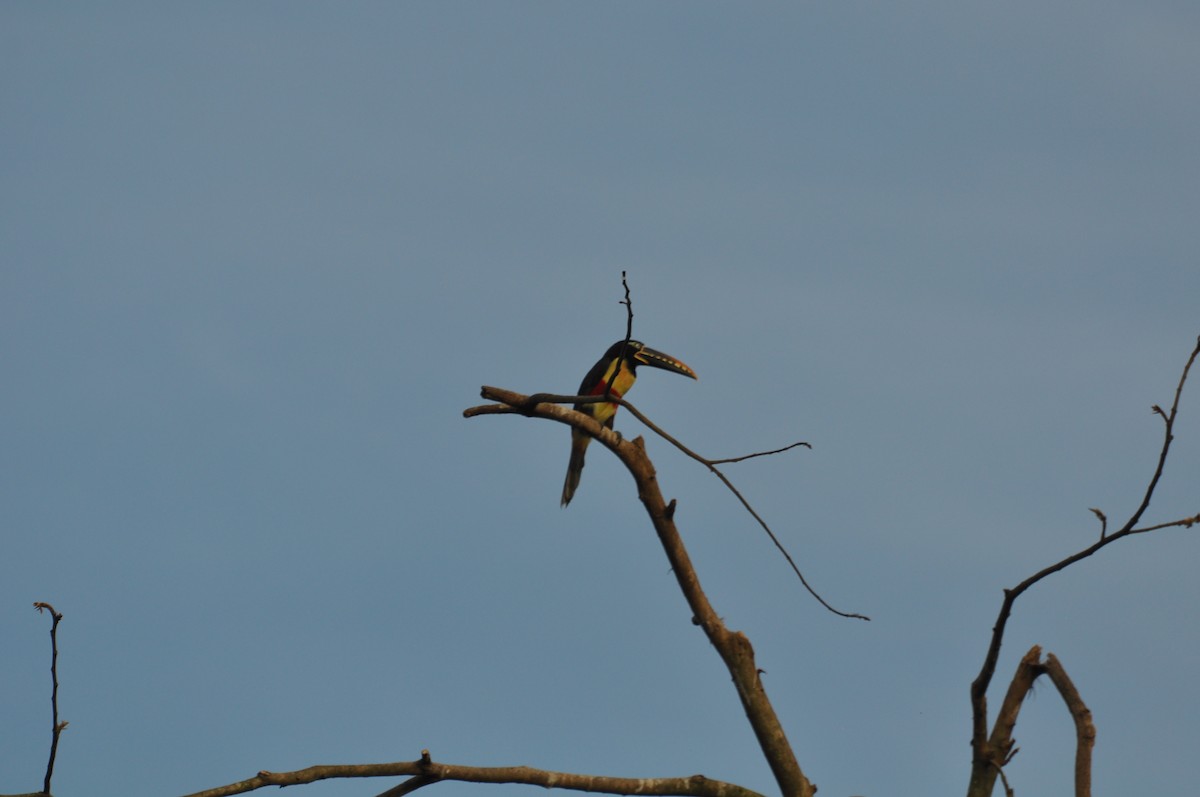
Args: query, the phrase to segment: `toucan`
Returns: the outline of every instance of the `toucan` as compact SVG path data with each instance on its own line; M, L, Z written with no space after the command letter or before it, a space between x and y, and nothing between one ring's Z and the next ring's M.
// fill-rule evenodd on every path
M608 391L609 395L619 398L625 395L636 380L636 369L639 364L666 370L696 379L696 374L690 367L677 359L634 340L621 340L611 346L585 376L576 395L603 395ZM585 461L585 453L592 437L572 428L572 441L570 458L562 493L561 506L568 506L578 486ZM589 414L604 426L611 429L618 405L609 401L573 405L575 410Z

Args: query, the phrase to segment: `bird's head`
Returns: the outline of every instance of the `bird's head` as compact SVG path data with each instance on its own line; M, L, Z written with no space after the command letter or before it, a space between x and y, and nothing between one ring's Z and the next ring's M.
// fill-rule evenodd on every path
M646 365L697 379L695 372L683 362L671 356L657 350L653 349L638 341L632 340L626 341L622 340L614 344L606 355L606 360L621 356L623 350L626 362L631 371L635 370L637 365Z

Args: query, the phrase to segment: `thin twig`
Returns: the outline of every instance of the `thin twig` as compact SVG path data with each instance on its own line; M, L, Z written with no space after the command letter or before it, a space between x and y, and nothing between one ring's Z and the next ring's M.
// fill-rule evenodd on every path
M618 303L626 307L627 320L626 333L617 359L617 363L623 361L632 338L633 314L630 288L627 281L626 272L622 269L621 276L624 292L624 299ZM612 378L606 381L604 393L596 398L611 402L613 385L616 380L617 374L615 370Z
M1004 789L1006 797L1015 797L1015 794L1008 781L1005 772L999 765L995 765Z
M48 611L52 618L50 633L52 645L51 675L52 679L52 739L44 781L44 794L51 794L51 783L59 740L62 732L69 724L59 721L58 702L58 695L57 660L58 654L56 633L59 622L63 619L63 615L55 610L51 604L44 602L34 602L34 606L38 612Z
M1128 535L1132 535L1145 533L1173 527L1183 527L1190 528L1195 524L1200 522L1200 514L1194 516L1180 519L1147 527L1135 529L1130 529L1124 533Z
M624 289L624 300L619 303L626 307L627 313L627 329L625 339L628 342L632 337L633 315L630 289L626 277L626 271L622 270L621 274L622 282Z
M1164 419L1164 440L1154 474L1149 483L1143 498L1137 509L1127 522L1123 529L1132 529L1137 523L1149 505L1158 482L1162 474L1173 437L1173 429L1183 388L1187 380L1190 369L1200 353L1200 336L1198 336L1196 345L1186 363L1176 388L1173 400L1169 414L1164 414L1158 405L1154 405L1153 410Z
M705 464L710 465L736 463L757 457L774 455L785 452L794 448L803 446L811 450L812 446L808 442L800 441L775 450L753 453L736 457L709 460L705 460Z

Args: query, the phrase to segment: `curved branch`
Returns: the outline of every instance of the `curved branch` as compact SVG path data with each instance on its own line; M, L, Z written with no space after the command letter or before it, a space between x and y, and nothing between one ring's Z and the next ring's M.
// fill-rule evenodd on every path
M1003 768L1015 755L1019 748L1014 748L1013 731L1025 697L1032 688L1035 680L1045 671L1040 659L1042 647L1034 645L1020 661L1011 681L1000 709L989 741L990 747L990 760L996 772L1003 775Z
M1092 755L1096 734L1090 711L1058 659L1052 653L1047 655L1047 660L1044 665L1045 672L1057 688L1068 708L1076 727L1075 793L1077 797L1091 797L1091 767Z
M661 429L626 400L622 399L618 402L626 408L645 425L686 455L704 465L722 481L765 532L784 557L809 594L829 611L842 617L870 621L869 617L861 614L841 611L827 602L808 582L789 553L770 527L744 497L741 493L715 464L722 460L710 460L697 454ZM806 443L798 443L779 450L784 451L799 445L811 447Z
M1004 782L1006 794L1012 794L1003 769L1020 749L1014 747L1013 732L1023 701L1032 689L1037 678L1046 674L1058 690L1075 724L1076 732L1075 781L1075 797L1090 797L1092 751L1096 734L1090 711L1055 654L1047 654L1045 663L1041 659L1041 647L1035 644L1023 657L1010 683L996 720L989 743L989 758L980 778L972 781L970 794L991 795L997 774Z
M312 783L320 780L337 779L411 776L410 780L385 793L394 796L410 792L421 786L441 781L456 781L493 784L510 783L610 794L681 795L688 797L763 797L749 789L697 775L674 778L621 778L557 772L524 766L504 767L479 767L438 763L431 760L426 750L418 761L356 765L320 765L290 772L279 773L264 771L252 778L192 794L187 797L225 797L271 786L280 787Z
M802 446L811 449L812 445L804 441L800 441L778 449L767 451L753 453L736 457L707 460L708 465L738 463L756 457L773 455L785 452L793 448Z
M1158 405L1153 406L1153 411L1164 419L1164 441L1161 448L1156 468L1140 504L1137 509L1127 522L1122 531L1133 529L1149 505L1158 482L1162 474L1173 437L1173 429L1176 418L1181 395L1191 367L1200 353L1200 337L1198 337L1196 345L1186 363L1176 388L1169 414L1164 413Z
M1004 598L992 632L991 640L981 669L970 688L973 718L972 725L972 742L973 754L971 786L968 795L990 795L990 788L983 785L988 779L987 771L993 765L994 751L990 749L987 733L987 710L986 693L994 674L1006 626L1017 598L1041 580L1095 553L1108 545L1128 536L1179 526L1189 527L1200 521L1200 514L1143 528L1135 527L1148 507L1163 472L1171 444L1181 396L1191 368L1200 353L1200 337L1186 362L1177 385L1170 411L1165 413L1157 404L1152 410L1164 420L1164 437L1155 468L1141 502L1126 522L1115 533L1107 534L1107 517L1097 509L1090 510L1102 521L1101 537L1097 542L1033 574L1013 588L1004 590Z
M729 462L737 462L754 457L776 454L801 446L812 448L808 442L798 442L777 450L724 459L708 459L693 451L653 422L626 399L613 396L570 396L557 394L539 393L525 396L498 388L484 386L480 391L484 398L504 402L500 405L488 405L469 408L463 412L464 417L473 417L477 415L517 413L529 416L534 415L533 408L539 404L584 404L605 401L623 406L648 428L690 458L704 465L722 481L765 532L783 556L809 594L830 612L842 617L870 621L869 617L862 614L842 611L828 603L809 583L788 551L770 527L740 492L716 465ZM499 396L506 396L519 403L513 404Z
M555 403L531 403L530 397L498 388L483 387L482 396L508 406L502 409L472 408L464 411L464 417L506 411L555 420L591 436L616 454L636 481L639 497L651 520L675 577L693 614L693 622L700 626L726 665L760 747L785 797L810 797L816 790L802 772L780 722L763 688L751 644L745 635L728 629L708 600L673 520L676 502L666 503L659 489L653 464L646 455L642 438L626 441L615 432L602 426L590 416Z
M52 621L50 632L52 647L51 667L52 687L51 703L52 707L52 738L48 761L45 775L43 792L48 795L51 793L51 782L54 770L57 750L62 731L68 726L67 722L59 720L58 701L58 691L57 660L58 656L57 637L57 628L64 616L54 609L52 605L46 602L34 602L34 608L39 612L48 611Z

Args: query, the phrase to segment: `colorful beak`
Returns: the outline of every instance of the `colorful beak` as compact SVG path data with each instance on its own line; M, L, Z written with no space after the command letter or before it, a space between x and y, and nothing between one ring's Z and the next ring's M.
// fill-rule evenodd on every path
M683 362L662 352L643 346L640 350L636 351L633 356L639 364L645 365L669 371L696 379L698 378L693 370Z

